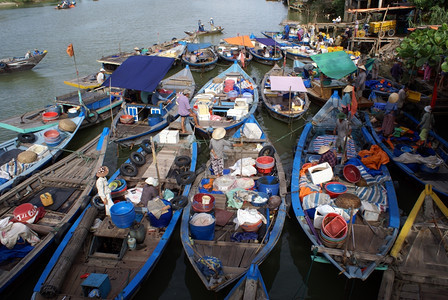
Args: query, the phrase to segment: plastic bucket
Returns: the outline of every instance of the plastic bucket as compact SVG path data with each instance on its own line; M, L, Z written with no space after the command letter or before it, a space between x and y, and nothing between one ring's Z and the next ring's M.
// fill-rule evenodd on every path
M205 226L199 226L189 223L190 233L190 234L193 239L200 240L210 240L210 241L214 239L215 227L216 220L213 223Z
M130 202L126 202L122 201L124 202L119 202L113 205L110 209L111 218L116 227L121 228L127 228L131 227L135 219L136 214L135 212L134 205Z
M68 111L68 117L71 118L77 117L79 114L79 110L75 108L70 108Z
M214 208L215 203L215 199L212 195L204 193L200 193L195 195L194 194L192 206L193 211L198 212L209 212L213 210Z
M262 225L262 221L261 218L258 222L254 223L245 223L240 226L245 232L257 232Z
M148 115L148 122L149 126L153 126L158 124L158 123L162 122L162 115L160 114L152 114Z
M56 105L49 105L47 106L46 107L46 112L55 112L59 115L61 114L61 110L60 106Z
M257 180L257 187L258 191L263 192L269 195L269 197L274 195L278 195L279 193L279 181L277 176L263 176Z
M170 207L166 213L161 215L159 219L156 218L152 213L148 212L148 216L150 223L151 226L154 227L158 228L167 227L171 220L172 216L172 210ZM170 202L166 200L162 199L163 203L166 205L170 205Z
M59 118L59 114L56 112L46 112L42 114L42 118L43 122L47 122L57 120Z
M263 174L267 174L271 173L272 170L275 165L275 160L273 157L269 156L261 156L256 159L256 167L259 173Z

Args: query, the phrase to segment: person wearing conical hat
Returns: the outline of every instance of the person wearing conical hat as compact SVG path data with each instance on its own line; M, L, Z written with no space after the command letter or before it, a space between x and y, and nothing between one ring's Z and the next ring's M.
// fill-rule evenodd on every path
M351 94L353 90L353 86L349 85L348 85L344 88L343 92L343 96L340 103L342 108L342 110L347 116L351 109L351 105L352 99Z
M111 190L108 184L108 182L106 176L108 175L109 171L108 167L107 166L103 166L101 167L100 167L96 174L98 178L96 182L96 186L98 191L98 194L102 201L105 207L105 211L107 216L110 216L110 209L114 203L113 202L111 196Z
M383 120L382 125L382 129L384 137L385 136L389 136L394 132L395 122L395 118L397 110L397 104L399 97L400 96L396 93L392 93L389 97L385 107L385 111Z
M154 199L155 198L159 195L158 184L158 180L152 177L148 177L145 181L145 185L143 186L142 193L139 204L143 205L143 207L147 207L148 202Z
M344 142L347 137L351 134L351 129L349 123L346 119L346 114L342 112L340 112L337 116L338 120L336 122L336 126L333 133L335 135L337 135L336 142L336 147L338 150L338 152L342 153L344 146Z
M366 69L364 65L359 65L358 68L358 76L357 74L354 86L355 84L356 98L359 100L362 96L363 92L365 88L365 84L367 76Z
M324 145L322 146L321 146L318 152L321 156L318 163L320 164L323 163L327 162L332 168L337 164L337 157L336 155L329 145Z
M224 151L226 147L231 147L232 143L224 138L226 134L226 130L221 127L217 127L219 128L215 128L212 134L212 138L210 141L210 157L211 165L215 176L221 176L224 168Z
M435 123L434 117L432 113L432 107L428 105L424 107L425 114L423 116L420 123L418 124L417 128L421 129L420 135L421 143L426 143L427 138L428 136L428 132L434 127Z

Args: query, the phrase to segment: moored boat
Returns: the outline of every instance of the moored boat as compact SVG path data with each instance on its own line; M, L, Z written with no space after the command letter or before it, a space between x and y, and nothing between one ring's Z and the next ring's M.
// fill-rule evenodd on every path
M218 60L218 56L213 46L209 43L187 43L187 50L182 56L182 62L190 67L191 71L204 72L209 71L215 68Z
M0 144L0 192L4 193L25 179L36 171L41 169L50 162L56 160L71 140L73 139L85 117L82 112L80 115L73 118L62 120L56 123L52 123L52 126L33 133L21 133L15 138Z
M259 101L258 88L254 80L235 62L233 65L206 83L198 92L191 101L191 106L197 114L200 127L195 128L197 132L207 137L216 127L223 127L228 131L234 132L238 127L242 125L247 118L255 112Z
M0 74L16 72L17 71L22 71L29 70L35 67L47 54L47 50L33 54L29 58L23 57L16 57L10 58L0 59Z
M268 38L256 38L253 42L255 46L254 48L249 48L250 53L253 55L253 59L258 62L264 64L269 65L273 65L277 62L281 61L283 58L282 50L280 49L280 45L272 39Z
M169 138L161 132L154 137L154 147L150 144L132 153L130 158L109 179L113 199L118 202L110 208L111 216L106 216L101 201L96 197L72 226L43 272L34 289L33 299L88 297L96 292L102 299L129 299L133 297L153 269L168 245L182 212L182 206L186 204L190 186L189 180L194 182L194 171L196 166L197 148L192 129L188 128L189 134L179 136L180 122L172 122L170 132L176 133L178 138ZM159 197L141 199L147 184L157 185ZM97 225L93 231L88 230L96 223ZM137 156L139 164L135 164Z
M200 30L192 31L185 31L185 35L186 34L190 36L203 36L207 35L220 34L223 32L224 28L220 26L215 26L217 27L213 27L209 30L199 31Z
M304 128L298 142L294 159L291 183L291 193L293 210L300 225L312 244L313 260L329 262L348 278L356 278L366 280L373 271L381 265L391 263L387 256L397 236L400 220L397 201L393 184L385 163L388 163L387 155L381 151L363 125L357 118L351 116L351 136L343 141L342 152L337 154L336 161L326 160L319 164L321 155L335 151L334 142L338 137L328 133L334 130L340 113L337 102L329 100Z
M9 237L8 247L1 245L2 258L0 278L0 292L4 292L7 287L20 278L19 276L27 270L46 250L55 241L60 242L71 224L86 205L90 199L89 195L95 184L95 174L92 170L98 169L103 163L108 141L108 127L102 133L84 146L40 172L30 177L0 197L0 213L2 221L2 232ZM16 230L20 229L23 236L29 236L30 240L26 242L16 244L17 237L6 230L10 224L6 226L7 218L14 218L19 222L12 226ZM31 213L28 217L20 214L21 210L27 205L31 207L23 213ZM28 228L37 233L38 241L35 235L29 235ZM34 217L36 219L26 222L29 217ZM25 255L20 255L21 250ZM30 241L34 243L31 247Z
M301 77L293 76L283 76L284 70L276 65L264 76L261 86L263 89L261 94L263 103L271 116L276 119L288 123L298 119L306 113L310 104L307 94L307 90L304 85Z
M70 86L82 89L93 89L98 87L102 85L97 80L97 78L98 72L96 72L91 74L77 78L69 80L64 81L64 83Z
M194 92L195 86L194 78L188 66L171 76L162 80L175 60L171 58L140 56L134 56L124 63L115 73L111 75L112 80L112 84L128 89L124 96L126 100L121 110L116 116L113 122L111 139L121 145L130 146L141 143L144 139L168 126L171 121L176 119L178 115L176 100L181 92L188 90L191 98ZM148 74L149 79L141 82L135 81L129 82L129 77L141 78L144 73ZM131 98L126 98L130 95Z
M257 264L252 264L248 272L242 277L232 289L226 297L225 300L231 300L254 299L263 299L267 300L269 297L260 271Z
M280 237L286 216L286 180L285 175L280 157L268 140L262 129L253 116L246 120L244 125L231 136L231 140L236 143L241 142L240 146L224 150L224 167L234 173L221 176L211 175L208 170L198 174L190 195L191 201L184 209L181 226L181 239L187 257L206 288L213 291L218 291L235 281L247 272L252 264L260 265L274 247ZM232 221L236 217L240 226L237 229ZM246 219L247 214L251 214L254 219ZM256 164L260 168L256 169L252 164Z
M225 38L223 42L216 46L216 51L219 57L222 61L230 63L231 62L237 62L244 68L252 61L253 57L248 48L253 48L254 46L249 36L245 35L246 36L240 36L229 38Z

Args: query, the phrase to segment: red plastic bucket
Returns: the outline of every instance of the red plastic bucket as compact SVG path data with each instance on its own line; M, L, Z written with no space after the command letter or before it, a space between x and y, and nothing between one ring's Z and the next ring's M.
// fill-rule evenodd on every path
M259 173L263 174L267 174L271 173L272 170L275 165L275 160L273 157L269 156L261 156L256 159L256 167Z
M213 210L214 208L215 203L215 199L212 195L204 193L200 193L195 195L194 194L192 206L193 211L198 212L209 212Z
M325 234L327 236L331 238L336 238L334 239L343 238L347 233L348 225L344 218L340 215L336 213L328 213L324 218L322 222L322 230Z
M262 221L261 218L258 222L254 223L245 223L240 226L245 232L257 232L261 226L262 225Z

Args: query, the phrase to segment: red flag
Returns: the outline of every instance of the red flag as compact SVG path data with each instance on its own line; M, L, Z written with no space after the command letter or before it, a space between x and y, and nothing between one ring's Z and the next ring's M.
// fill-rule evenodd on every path
M68 44L70 45L68 46L66 51L67 53L70 57L74 56L74 51L73 46L72 44Z
M355 93L355 92L354 88L352 91L352 95L351 112L351 113L352 118L357 111L358 105L358 104Z

